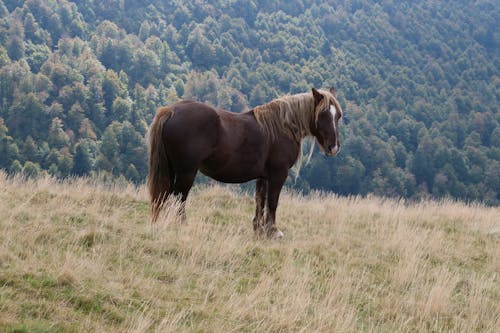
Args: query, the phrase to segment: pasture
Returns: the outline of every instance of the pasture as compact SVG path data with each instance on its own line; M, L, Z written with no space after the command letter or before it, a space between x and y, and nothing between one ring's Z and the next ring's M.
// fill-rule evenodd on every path
M150 225L150 211L145 187L107 186L90 180L74 179L61 183L48 178L32 181L9 179L0 172L0 332L404 332L495 332L500 326L500 209L450 201L411 203L378 198L340 197L330 194L317 193L306 197L286 191L282 194L277 214L278 226L286 233L283 240L258 239L253 233L252 220L255 207L253 197L219 185L197 187L191 192L187 206L187 224L179 224L173 209L165 209L155 225Z

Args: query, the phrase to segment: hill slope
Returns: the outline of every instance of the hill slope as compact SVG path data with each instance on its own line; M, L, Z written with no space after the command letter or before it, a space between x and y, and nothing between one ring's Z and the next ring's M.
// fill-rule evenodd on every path
M499 313L500 282L499 209L445 201L406 205L400 202L375 198L340 197L320 194L304 197L291 193L284 194L278 213L278 220L287 237L282 241L271 241L255 238L251 226L253 200L249 196L237 194L227 188L209 186L196 189L188 204L188 225L179 225L168 210L157 225L151 226L144 188L106 186L82 180L71 180L61 184L47 178L28 183L5 178L3 173L0 178L0 331L15 332L180 332L351 331L416 331L491 332L500 326Z
M318 156L305 168L300 182L287 184L306 191L319 188L343 194L374 194L410 198L449 196L466 200L480 200L493 205L500 203L500 125L499 101L500 36L497 28L500 12L496 0L443 2L435 1L402 2L398 1L319 1L305 0L283 1L242 0L220 1L134 1L0 0L0 169L32 175L43 169L56 176L86 175L101 171L116 177L123 176L138 183L143 182L147 171L144 135L156 108L182 98L193 98L235 111L242 111L285 94L308 91L312 87L336 86L350 125L342 125L343 152L336 160Z

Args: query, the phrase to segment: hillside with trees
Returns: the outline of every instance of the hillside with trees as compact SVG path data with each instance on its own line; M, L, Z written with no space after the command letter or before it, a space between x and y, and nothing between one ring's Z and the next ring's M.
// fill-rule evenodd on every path
M244 111L282 95L307 91L312 87L336 87L348 122L341 127L343 149L337 158L331 159L316 154L297 180L291 178L287 185L302 190L321 189L343 194L374 194L415 199L448 196L464 200L479 200L492 205L500 204L500 33L497 26L500 19L498 0L444 2L428 0L415 2L351 0L338 1L322 0L265 1L261 0L133 1L0 0L0 169L35 177L45 171L57 177L76 175L106 175L113 178L124 177L137 183L144 182L147 172L146 132L157 107L185 98L192 98L236 112Z

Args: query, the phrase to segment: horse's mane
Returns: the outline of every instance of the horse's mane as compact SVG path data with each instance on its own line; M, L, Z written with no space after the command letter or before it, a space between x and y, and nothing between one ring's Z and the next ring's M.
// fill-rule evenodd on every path
M285 134L299 143L304 138L312 135L310 128L312 121L316 122L318 117L317 110L323 109L319 106L315 111L312 93L300 93L302 94L288 95L275 99L268 103L254 108L253 111L257 121L268 135L274 140L280 132ZM329 103L330 99L336 103L335 97L329 91L319 90L320 93L325 97L321 103Z
M323 109L323 103L330 103L331 100L335 105L339 105L335 97L330 92L323 90L318 91L325 97L317 108L314 107L314 99L312 93L304 93L292 95L288 95L275 99L268 103L254 108L253 111L256 119L267 135L273 140L277 137L280 132L288 136L299 144L300 149L297 163L296 164L295 176L298 177L302 162L302 139L312 136L311 129L311 122L317 123L319 109ZM312 140L309 154L308 155L308 161L310 160L314 147L314 140Z

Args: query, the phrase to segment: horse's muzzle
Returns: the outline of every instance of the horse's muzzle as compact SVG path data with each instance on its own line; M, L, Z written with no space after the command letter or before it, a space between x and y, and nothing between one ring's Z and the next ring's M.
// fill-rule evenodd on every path
M329 145L327 151L325 152L327 156L336 156L340 150L340 145L336 144L334 145Z

